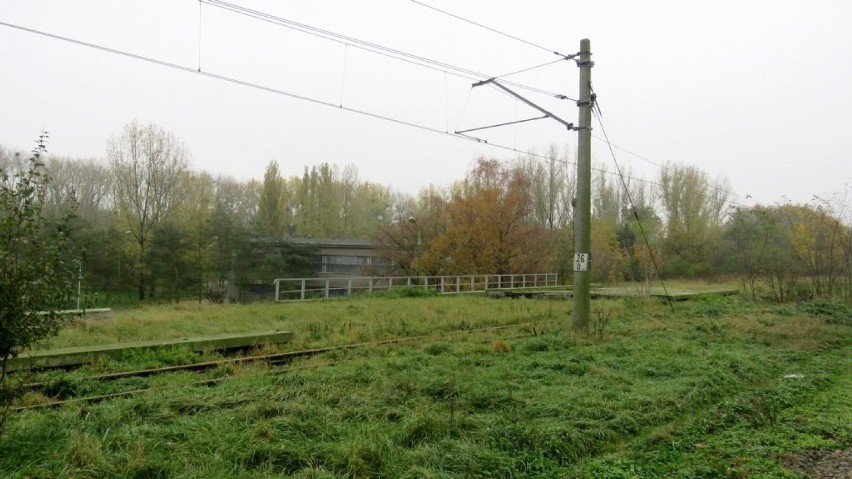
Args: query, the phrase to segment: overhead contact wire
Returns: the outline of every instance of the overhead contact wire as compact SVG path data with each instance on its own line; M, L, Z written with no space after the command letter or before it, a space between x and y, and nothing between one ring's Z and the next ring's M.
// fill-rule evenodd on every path
M562 57L561 59L573 59L577 54L566 55L554 50L515 36L485 25L438 8L427 4L417 0L410 0L414 3L459 20L473 25L519 42Z
M490 78L494 76L465 68L459 67L436 60L399 50L309 25L219 0L199 0L209 5L239 14L335 42L347 44L366 51L434 70L451 74L455 76L469 80L478 80ZM506 81L506 83L519 88L560 99L565 99L563 95L527 85L515 82Z
M323 106L346 111L373 118L438 134L445 135L479 143L484 143L494 148L523 154L532 157L550 161L555 161L568 165L573 165L577 163L566 160L560 160L539 154L461 134L446 131L420 124L350 107L343 106L330 102L222 75L217 74L207 71L199 71L195 68L181 65L76 39L0 21L0 25L53 39L70 43L117 55L201 76L292 98ZM627 177L635 180L658 186L657 182L636 177ZM603 174L616 175L603 169L593 167L592 170Z
M663 289L668 303L672 312L675 313L674 305L659 269L659 266L645 230L637 211L623 174L607 135L598 111L595 116L608 145L614 163L626 195L638 225L656 273Z

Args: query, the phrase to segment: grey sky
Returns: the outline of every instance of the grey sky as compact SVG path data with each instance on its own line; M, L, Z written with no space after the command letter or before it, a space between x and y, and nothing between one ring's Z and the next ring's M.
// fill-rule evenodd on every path
M812 195L842 191L852 177L852 59L852 3L844 1L485 1L423 0L430 4L567 54L578 51L580 38L590 38L595 62L592 77L611 141L656 163L677 160L729 178L739 201L808 201ZM42 127L51 131L50 152L81 157L103 157L108 139L132 119L159 124L188 144L195 168L244 179L261 178L267 161L278 160L285 175L300 175L303 166L325 162L357 165L361 178L412 193L429 184L445 185L462 177L479 154L510 160L516 153L111 54L0 26L0 144L29 149ZM151 1L68 1L0 0L0 20L198 69L205 71L449 132L535 116L536 112L488 87L470 88L471 81L376 55L189 0ZM554 55L461 22L406 0L321 1L233 1L242 6L495 76L556 59ZM481 133L490 142L522 150L545 150L551 142L575 147L577 137L552 121L543 120ZM565 61L508 78L573 98L577 95L577 67ZM576 105L523 90L517 91L569 121L576 121ZM634 175L654 180L657 166L617 150L618 160ZM614 171L605 143L593 141L595 161Z

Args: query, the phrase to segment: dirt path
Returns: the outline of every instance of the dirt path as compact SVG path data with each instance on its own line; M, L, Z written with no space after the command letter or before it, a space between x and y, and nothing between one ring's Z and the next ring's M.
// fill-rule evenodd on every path
M799 471L814 479L852 479L852 448L848 449L831 451L811 451L795 455L791 457L786 461L789 468Z

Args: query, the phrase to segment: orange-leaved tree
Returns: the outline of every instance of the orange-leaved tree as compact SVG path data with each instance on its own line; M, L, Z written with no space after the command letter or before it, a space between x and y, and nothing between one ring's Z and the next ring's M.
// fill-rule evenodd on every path
M527 177L520 169L508 168L499 162L481 157L464 181L456 185L445 210L446 230L435 238L429 249L430 257L436 259L441 264L443 272L450 274L474 274L479 273L504 274L542 272L547 264L547 241L542 226L534 221L528 191L530 190Z

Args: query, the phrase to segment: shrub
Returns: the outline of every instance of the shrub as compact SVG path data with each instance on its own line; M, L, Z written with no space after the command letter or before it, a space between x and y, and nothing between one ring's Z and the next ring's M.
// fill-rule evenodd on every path
M66 264L66 258L70 249L69 236L70 213L55 222L48 221L43 213L50 181L41 156L46 153L46 133L42 133L25 170L17 172L11 172L0 167L0 428L5 421L11 404L20 393L9 381L6 374L8 361L46 337L56 334L70 316L59 314L69 299L74 272Z

